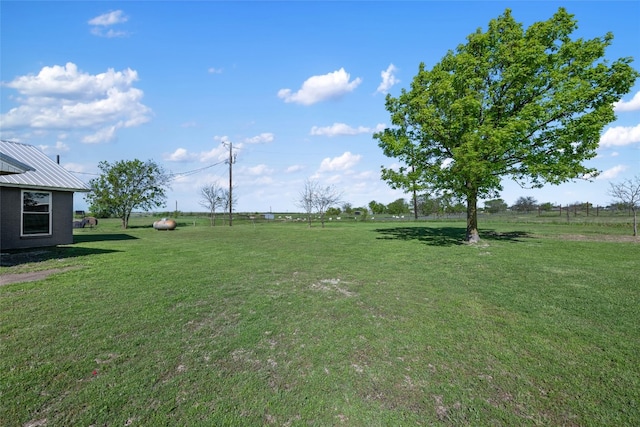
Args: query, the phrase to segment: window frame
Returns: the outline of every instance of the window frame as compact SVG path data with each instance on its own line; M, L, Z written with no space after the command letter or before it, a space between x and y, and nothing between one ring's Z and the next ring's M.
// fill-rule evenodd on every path
M52 236L52 227L53 205L53 194L51 191L41 190L31 190L23 189L21 192L20 227L20 237L43 237ZM43 212L25 210L25 195L29 193L43 194L47 195L47 210ZM48 219L47 224L47 232L41 232L25 229L26 224L25 217L30 215L47 215Z

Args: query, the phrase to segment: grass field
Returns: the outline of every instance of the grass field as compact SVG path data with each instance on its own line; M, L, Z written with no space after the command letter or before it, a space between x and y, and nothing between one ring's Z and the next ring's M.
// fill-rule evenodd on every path
M117 220L101 221L97 228L76 230L75 245L2 255L1 275L42 272L44 279L0 286L0 426L175 426L299 426L517 425L640 426L640 240L628 236L630 229L619 224L584 224L482 220L480 245L463 245L464 222L331 222L324 228L293 222L234 222L234 226L211 226L202 218L179 219L176 231L153 231L149 218L135 218L130 229L121 231Z

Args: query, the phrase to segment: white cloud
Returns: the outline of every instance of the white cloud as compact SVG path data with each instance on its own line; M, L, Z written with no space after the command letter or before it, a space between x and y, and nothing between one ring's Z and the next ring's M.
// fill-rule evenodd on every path
M626 112L631 111L640 110L640 91L638 91L633 97L630 101L625 101L621 100L615 103L614 104L614 110L617 112Z
M229 151L227 147L221 145L221 146L216 147L209 151L203 152L196 156L200 162L208 162L215 161L213 162L222 161L228 159L229 155Z
M91 33L97 36L109 38L120 37L125 37L129 35L128 31L120 30L116 30L112 28L106 28L115 25L124 23L128 21L128 17L124 14L122 10L117 10L95 17L88 21L88 24L92 26Z
M262 164L252 167L245 168L241 171L249 175L256 176L271 175L274 171L266 165L265 164Z
M38 98L23 100L25 104L34 104L36 100L40 103L54 103L60 98L64 98L68 101L79 100L90 100L105 94L110 90L127 91L138 78L137 72L129 68L117 72L111 68L104 73L93 75L79 71L76 64L70 62L63 66L55 65L50 67L44 66L37 75L31 74L19 77L3 85L17 90L21 95Z
M174 152L164 156L164 160L175 162L184 162L191 161L197 158L197 156L190 153L186 149L182 148L177 148Z
M448 168L454 161L452 158L447 158L442 161L441 166L442 169Z
M106 30L106 31L100 27L95 27L91 29L91 33L96 36L108 38L113 38L128 37L129 35L128 31L110 29Z
M306 168L302 165L291 165L293 166L289 166L285 171L287 173L294 173L305 169Z
M281 89L278 93L278 97L288 103L292 102L304 105L310 105L325 100L338 98L349 92L353 91L362 81L359 77L349 82L351 75L342 68L341 69L324 75L312 76L305 81L299 91L292 93L291 89Z
M217 135L212 138L216 141L218 141L224 143L230 142L229 141L229 137L225 135L223 136L217 136Z
M244 142L250 144L255 144L272 142L274 139L274 134L272 133L261 133L261 134L253 137L244 139Z
M143 92L132 85L138 80L137 72L130 69L117 72L113 69L94 75L79 71L75 64L68 63L64 66L43 67L38 74L21 76L3 85L18 91L21 96L14 99L21 105L11 109L5 114L0 115L0 123L3 130L44 131L61 130L67 132L75 131L85 134L83 141L89 143L113 140L117 129L137 126L150 120L151 110L142 103Z
M640 142L640 124L633 127L617 126L608 128L600 139L600 147L625 146Z
M208 73L213 74L222 74L223 70L224 69L219 68L211 67L208 69Z
M101 129L94 133L95 134L88 135L82 138L83 143L93 144L105 142L109 142L115 139L116 126L108 126Z
M343 135L350 135L365 134L377 132L384 130L385 126L384 124L379 124L374 128L370 128L362 126L355 128L343 123L335 123L331 126L323 127L313 126L310 132L311 135L318 136L326 136L331 137Z
M345 152L344 154L338 157L330 158L326 158L322 160L319 170L319 172L336 171L344 171L349 169L356 165L360 160L362 156L360 155L355 155L350 152Z
M86 174L94 175L95 174L95 170L90 169L87 165L88 164L82 164L70 162L71 163L64 163L63 166L67 171L84 174ZM84 176L76 176L79 178L83 180L85 180L86 176L82 177Z
M174 152L163 155L163 160L171 162L194 162L196 161L202 163L221 163L229 159L229 149L223 145L219 145L208 151L202 151L198 153L191 152L184 148L177 148Z
M381 71L382 80L376 91L377 93L381 93L386 94L391 87L400 82L400 80L396 78L395 73L399 70L391 63L386 70Z
M624 165L617 165L599 174L596 178L598 180L608 180L617 178L621 173L628 169L628 167Z
M125 22L129 19L124 14L122 10L117 10L111 12L100 15L88 21L89 25L96 26L109 26Z
M49 154L57 154L61 152L65 152L69 151L70 147L68 145L61 141L57 141L55 145L54 146L44 145L40 145L38 146L44 153Z

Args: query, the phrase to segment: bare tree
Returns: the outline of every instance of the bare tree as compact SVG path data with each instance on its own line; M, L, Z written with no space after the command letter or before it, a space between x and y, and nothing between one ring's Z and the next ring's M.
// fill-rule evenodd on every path
M235 186L231 187L231 192L228 188L221 190L221 198L222 204L226 212L230 212L230 216L233 210L237 205L236 188ZM230 226L231 224L231 215L230 217ZM233 198L231 197L233 193ZM232 204L230 207L230 203Z
M322 187L316 184L317 186L314 198L314 206L317 212L320 217L322 226L324 228L326 210L333 205L340 203L342 195L333 185Z
M608 194L613 197L616 201L629 207L633 214L633 236L638 236L637 225L637 210L640 205L640 176L636 176L632 179L626 179L619 183L611 183L611 187Z
M316 181L308 179L305 183L303 189L300 193L296 204L303 209L307 216L309 227L311 227L312 215L315 211L320 217L322 226L324 228L325 216L327 209L341 202L342 195L335 187L331 185L323 187Z
M309 227L311 227L311 220L312 216L315 206L315 199L317 191L318 191L319 185L316 181L309 180L305 181L303 190L299 193L299 198L296 202L296 205L303 209L307 216Z
M216 208L221 206L224 204L223 195L223 189L216 184L212 183L201 187L200 192L201 199L199 203L210 213L211 226L215 226L215 216Z

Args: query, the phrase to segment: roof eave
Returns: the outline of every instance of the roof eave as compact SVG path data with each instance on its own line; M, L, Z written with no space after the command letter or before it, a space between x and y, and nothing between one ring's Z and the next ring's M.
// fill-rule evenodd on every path
M25 184L9 183L4 183L0 182L0 187L10 187L17 188L32 189L52 191L73 192L89 192L92 190L89 188L71 188L50 186L30 185Z

